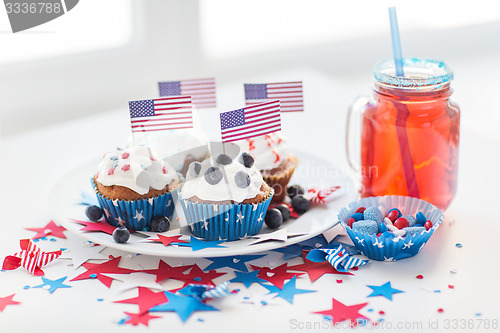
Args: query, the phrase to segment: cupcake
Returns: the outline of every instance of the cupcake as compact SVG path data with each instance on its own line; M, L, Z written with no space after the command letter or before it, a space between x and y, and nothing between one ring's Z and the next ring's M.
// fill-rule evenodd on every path
M261 173L266 183L270 186L274 188L275 192L272 202L280 202L284 200L286 193L287 186L300 160L288 151L288 144L286 139L278 132L267 135L243 140L237 142L241 149L253 155L255 159L255 166Z
M235 240L244 238L258 233L262 226L267 209L271 201L274 191L264 181L260 172L254 165L254 160L252 156L246 153L241 153L233 158L226 154L220 154L215 158L208 159L202 162L193 162L189 167L185 181L180 192L180 199L189 228L194 236L207 240Z
M416 198L400 196L385 196L364 198L352 203L348 207L341 210L338 216L341 223L357 249L361 254L371 259L381 261L394 261L411 257L419 253L440 224L444 216L438 208L423 200Z
M137 133L134 134L134 145L144 145L149 146L158 154L158 158L166 161L178 172L185 176L189 164L194 161L204 161L209 155L206 138L197 130L190 128L191 129L174 130L154 132L148 132L147 134ZM131 146L133 140L129 140Z
M180 183L179 177L175 170L167 163L159 159L149 146L135 146L124 150L120 149L105 154L99 166L96 174L92 179L92 183L101 207L104 211L106 221L113 226L123 225L129 229L147 231L151 230L151 221L153 217L164 216L171 219L174 209L172 197L172 191L179 187Z

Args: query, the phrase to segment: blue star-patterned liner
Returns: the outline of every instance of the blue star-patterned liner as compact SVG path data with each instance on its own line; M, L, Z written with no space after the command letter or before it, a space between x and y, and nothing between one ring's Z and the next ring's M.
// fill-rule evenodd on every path
M201 302L195 298L190 296L184 296L176 295L172 293L165 291L165 294L168 300L167 302L159 305L155 306L148 311L153 312L158 312L173 311L177 313L184 323L195 311L220 311L213 307L208 305Z
M248 269L245 264L246 262L254 260L262 257L265 255L240 255L242 256L227 257L223 257L205 258L213 262L203 270L208 271L214 269L229 267L239 271L248 272Z
M369 295L366 297L382 296L392 301L392 298L393 294L399 293L403 293L404 291L392 288L391 285L390 281L389 281L384 284L380 286L378 286L366 285L374 291Z
M49 286L48 290L50 294L51 293L60 288L70 288L72 287L64 284L63 283L67 277L67 276L61 278L56 280L51 280L42 276L41 278L43 282L43 284L36 286L32 287L35 288L44 288L45 286Z
M256 270L256 271L249 272L247 273L235 271L236 277L229 281L232 282L239 282L244 284L246 288L250 287L253 283L263 284L268 282L262 279L257 276L260 270Z
M226 247L218 244L220 244L224 242L225 241L204 241L191 236L190 238L190 242L188 243L171 243L171 244L180 246L191 247L192 250L195 251L201 250L207 248L224 248Z
M269 290L269 294L277 293L276 296L281 298L285 300L291 304L293 304L294 296L300 294L315 292L315 290L311 290L301 289L296 288L296 275L291 280L284 284L283 289L279 289L279 288L273 285L262 285Z

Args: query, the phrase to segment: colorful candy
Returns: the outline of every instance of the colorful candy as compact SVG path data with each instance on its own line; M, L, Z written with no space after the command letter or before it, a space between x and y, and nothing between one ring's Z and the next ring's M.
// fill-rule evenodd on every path
M418 212L416 215L416 223L423 226L426 222L426 220L427 220L425 216L422 212Z
M403 217L400 217L402 218L398 218L394 223L394 226L401 230L402 229L408 227L409 227L409 223L407 219Z
M359 220L361 221L354 222L353 225L353 230L357 232L372 234L376 234L378 230L378 224L376 221L370 220Z
M383 221L384 217L382 213L377 207L371 206L366 209L363 214L365 220L370 220L375 221L378 223L384 222Z
M392 210L387 214L386 218L390 219L393 224L399 216L400 216L397 210Z
M431 229L433 226L432 222L429 220L427 220L424 225L424 228L427 230Z
M364 220L364 216L363 213L356 213L352 215L351 218L352 218L356 221Z
M366 209L365 207L360 207L354 212L357 213L361 213L363 214Z

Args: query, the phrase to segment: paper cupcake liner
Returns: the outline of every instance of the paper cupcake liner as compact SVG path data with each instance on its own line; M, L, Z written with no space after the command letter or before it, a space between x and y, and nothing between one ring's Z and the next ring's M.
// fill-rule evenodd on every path
M348 208L343 208L338 215L339 220L347 232L358 251L363 255L371 259L381 261L394 261L411 257L420 252L431 236L439 226L444 216L442 212L435 206L423 200L415 198L402 196L381 196L377 197L367 197L355 202L350 203ZM369 206L383 207L384 213L393 208L398 208L405 215L410 215L414 216L418 212L422 212L425 216L427 220L431 220L433 227L428 230L412 236L408 235L404 237L387 237L383 234L379 236L372 234L357 232L347 225L347 221L356 210L360 207L371 207Z
M251 236L257 234L260 230L264 221L264 218L273 196L273 189L270 194L265 200L260 203L254 204L207 204L194 202L180 198L181 204L184 210L189 229L194 236L208 241L221 240L233 241Z
M91 182L97 197L100 206L105 212L104 216L107 222L113 226L119 226L118 219L125 221L124 225L128 230L146 231L150 231L151 227L151 220L157 216L164 216L170 219L174 211L174 201L172 198L172 191L163 194L158 196L146 199L140 199L131 201L125 200L113 200L105 197L97 190L93 178Z
M286 195L287 191L287 186L299 162L298 158L293 155L290 158L289 164L287 169L277 175L263 176L264 181L271 187L276 191L272 199L272 202L277 203L282 202Z

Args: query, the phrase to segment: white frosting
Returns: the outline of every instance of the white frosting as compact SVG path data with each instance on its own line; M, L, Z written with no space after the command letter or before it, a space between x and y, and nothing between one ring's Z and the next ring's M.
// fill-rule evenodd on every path
M243 164L239 162L239 156L234 159L232 163L228 165L220 165L215 162L215 158L207 159L201 163L201 170L198 176L194 177L189 170L186 176L186 181L181 190L181 195L185 200L195 196L202 200L211 201L226 201L231 200L235 202L240 203L246 199L253 198L259 194L263 181L262 175L256 167L246 168ZM206 170L212 166L216 166L220 167L224 176L221 181L214 185L208 183L205 179L204 175ZM238 187L234 180L235 174L240 171L245 171L250 177L250 185L245 188Z
M206 138L202 135L200 131L190 128L192 129L187 129L163 131L142 133L135 133L134 135L135 145L141 145L150 146L158 155L160 159L166 159L177 171L181 170L188 155L190 155L196 160L204 160L208 154L207 143ZM129 140L129 146L133 145L132 136Z
M282 132L277 132L266 135L239 141L237 143L241 148L241 150L249 153L255 157L255 167L259 170L271 170L280 166L281 163L285 162L288 156L288 142L280 133Z
M123 150L115 150L104 155L103 159L99 165L96 177L97 181L106 186L117 185L126 187L142 195L148 193L151 188L158 190L164 189L166 185L179 178L175 170L167 163L159 159L150 147L142 146L130 147Z

